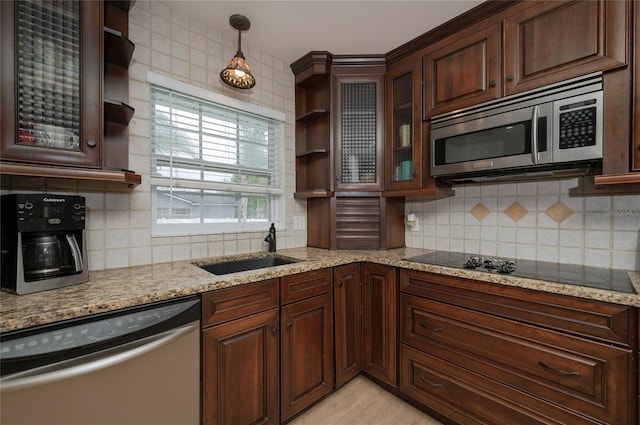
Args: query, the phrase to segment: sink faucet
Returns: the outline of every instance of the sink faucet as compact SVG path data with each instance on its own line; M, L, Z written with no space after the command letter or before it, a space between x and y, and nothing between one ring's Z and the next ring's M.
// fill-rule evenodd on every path
M275 252L276 250L276 230L274 224L275 223L271 223L271 226L270 226L268 235L265 237L264 241L269 243L269 247L268 251L271 252Z

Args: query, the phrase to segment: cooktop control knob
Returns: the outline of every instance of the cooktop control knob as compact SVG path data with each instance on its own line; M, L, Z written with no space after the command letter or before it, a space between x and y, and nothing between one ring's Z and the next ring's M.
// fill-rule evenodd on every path
M514 261L510 260L504 260L500 265L498 269L499 273L512 273L516 271L516 265Z

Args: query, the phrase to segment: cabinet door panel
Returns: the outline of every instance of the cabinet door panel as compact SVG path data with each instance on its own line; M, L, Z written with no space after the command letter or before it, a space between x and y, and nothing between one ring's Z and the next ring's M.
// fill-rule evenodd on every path
M279 354L278 309L272 310L207 329L203 333L203 420L206 425L265 424L279 424L278 412L279 376L278 366Z
M376 264L363 264L363 352L364 356L363 365L363 370L372 375L392 385L396 385L396 344L397 338L396 333L396 314L397 308L395 268Z
M44 13L46 21L55 21L53 33L39 25L37 20L24 23L19 27L34 25L20 33L15 27L18 23L17 2L2 2L2 60L1 97L2 109L0 129L0 155L3 160L44 164L67 165L95 168L101 168L101 143L103 130L101 89L102 85L102 2L61 3L51 8L38 9L37 5L33 5L35 11L26 11L27 14ZM68 40L79 40L75 44ZM68 18L71 13L75 18Z
M452 36L447 39L450 43L426 53L423 58L424 64L424 115L425 119L437 114L495 99L501 96L501 24L496 24L473 32L463 37L459 35Z
M505 94L511 94L592 72L623 66L628 62L627 43L629 34L628 11L630 2L622 1L572 1L570 2L539 2L517 6L521 10L505 18Z
M361 276L359 263L346 265L334 268L335 345L336 373L336 387L341 386L360 372L362 365L362 338L361 315Z
M290 304L281 308L282 346L281 351L281 416L284 421L332 391L334 383L332 300L332 292L324 295Z
M334 119L335 169L335 191L354 190L378 191L382 189L383 177L384 152L383 148L384 134L384 75L334 75L334 89L335 115Z

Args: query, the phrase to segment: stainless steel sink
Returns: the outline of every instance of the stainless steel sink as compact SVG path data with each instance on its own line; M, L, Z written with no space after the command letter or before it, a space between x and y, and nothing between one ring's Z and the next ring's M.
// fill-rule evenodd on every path
M234 260L217 262L200 265L201 268L215 275L221 275L257 269L266 268L295 263L299 261L294 259L289 258L276 255L270 255L268 256L236 259Z

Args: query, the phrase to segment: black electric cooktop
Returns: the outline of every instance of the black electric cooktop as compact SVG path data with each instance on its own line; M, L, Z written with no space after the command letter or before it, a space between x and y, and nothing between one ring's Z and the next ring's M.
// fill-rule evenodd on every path
M408 261L464 269L476 270L489 273L506 274L514 276L552 282L567 284L631 294L637 294L627 271L578 265L528 260L516 260L504 258L456 252L435 251L427 254L404 259Z

